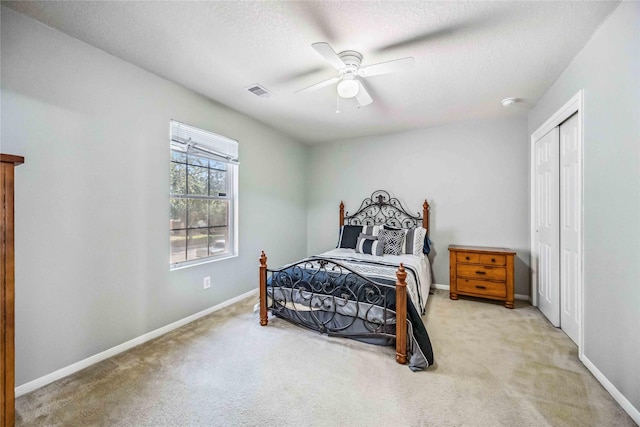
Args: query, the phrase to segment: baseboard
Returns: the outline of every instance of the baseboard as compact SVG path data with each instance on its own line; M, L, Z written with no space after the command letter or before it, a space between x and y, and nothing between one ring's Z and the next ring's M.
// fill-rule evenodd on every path
M580 354L580 360L616 401L627 413L633 420L636 424L640 425L640 411L631 404L627 399L607 378L584 354Z
M229 306L245 298L257 293L258 289L255 289L211 307L140 336L85 359L19 386L15 388L15 396L18 397L86 368L139 345L156 338L205 316Z
M432 284L432 287L436 289L446 290L449 291L450 289L449 285L441 284ZM514 297L515 299L520 300L530 301L530 299L529 295L519 294L515 294Z

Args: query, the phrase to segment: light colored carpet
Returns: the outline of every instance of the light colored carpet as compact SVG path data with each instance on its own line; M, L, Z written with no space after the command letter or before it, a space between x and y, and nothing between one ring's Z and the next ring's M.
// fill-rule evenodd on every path
M17 425L68 426L239 426L245 425L340 426L629 426L636 425L577 359L577 348L563 332L552 327L535 308L519 301L514 310L507 310L497 303L468 299L451 301L443 290L429 298L426 322L434 348L436 365L427 371L415 373L394 362L394 348L369 345L346 339L331 338L302 329L280 319L271 319L268 327L259 327L257 316L252 310L256 298L250 298L157 339L17 399Z

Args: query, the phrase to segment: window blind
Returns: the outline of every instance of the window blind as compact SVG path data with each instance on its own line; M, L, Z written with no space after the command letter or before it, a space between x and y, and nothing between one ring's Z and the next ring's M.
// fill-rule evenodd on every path
M205 157L218 161L237 164L239 163L238 152L238 141L210 132L199 129L173 120L171 120L171 149L189 154Z

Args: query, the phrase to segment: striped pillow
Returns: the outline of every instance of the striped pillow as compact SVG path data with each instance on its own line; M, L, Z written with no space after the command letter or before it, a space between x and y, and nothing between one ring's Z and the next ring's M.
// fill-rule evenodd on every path
M427 230L421 226L416 228L407 230L404 241L403 248L402 252L408 254L419 255L423 255L423 249Z
M361 234L358 238L355 250L358 253L369 254L373 255L382 256L384 251L384 240L379 240L377 236L373 236Z
M374 236L378 236L380 230L384 227L380 225L369 226L366 225L362 227L362 234Z

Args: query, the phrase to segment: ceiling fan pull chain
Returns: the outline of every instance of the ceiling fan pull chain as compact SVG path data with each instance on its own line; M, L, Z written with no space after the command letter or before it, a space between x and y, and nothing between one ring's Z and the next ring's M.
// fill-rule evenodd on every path
M340 109L339 104L340 96L338 95L336 96L337 100L336 102L337 106L336 113L340 113L341 112Z

